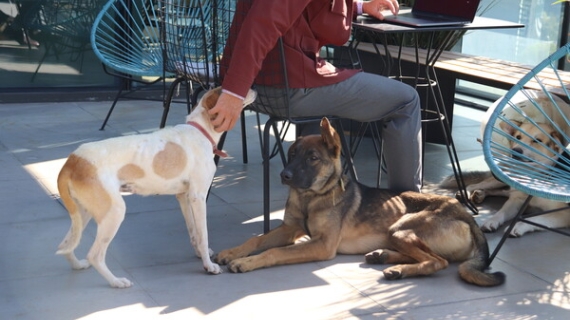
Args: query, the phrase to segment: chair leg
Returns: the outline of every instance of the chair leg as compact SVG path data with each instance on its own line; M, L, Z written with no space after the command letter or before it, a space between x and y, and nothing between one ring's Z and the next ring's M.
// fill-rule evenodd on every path
M220 139L217 146L218 149L221 150L223 149L223 145L224 145L227 134L227 132L224 132L220 138ZM215 155L214 157L214 161L217 168L220 158L220 156L219 155Z
M164 100L163 105L163 112L159 128L164 128L166 124L167 117L169 112L171 102L175 91L178 84L185 80L184 78L178 77L172 83L169 88L167 95Z
M354 181L358 181L356 170L355 170L353 161L352 156L352 151L346 139L346 137L344 133L344 128L343 128L341 120L337 120L336 123L337 128L336 128L340 138L341 142L341 148L342 148L346 164L350 174Z
M116 105L123 91L123 90L122 86L121 88L117 94L107 114L99 130L101 131L104 130L105 127Z
M30 80L30 82L34 82L37 75L43 63L47 57L49 53L50 46L48 42L45 47L45 51L44 54L40 60L37 67ZM57 54L57 51L54 52Z
M270 152L270 132L271 128L275 126L275 120L271 118L266 122L263 134L262 148L263 168L263 214L264 220L263 227L264 233L270 232L270 161L271 157ZM276 139L279 139L279 136L276 136Z
M248 163L247 144L246 130L246 126L245 111L242 111L241 114L241 120L240 118L241 126L242 148L242 155L243 163L246 164Z
M512 230L516 224L520 219L522 215L525 211L533 196L529 195L526 199L516 216L513 218L508 227L505 231L502 237L492 253L489 257L487 264L488 268L492 262L507 239L509 237Z
M372 135L373 141L378 161L377 183L375 187L379 188L381 183L383 171L384 170L383 165L384 164L383 153L382 129L383 124L382 122L375 122L371 124Z

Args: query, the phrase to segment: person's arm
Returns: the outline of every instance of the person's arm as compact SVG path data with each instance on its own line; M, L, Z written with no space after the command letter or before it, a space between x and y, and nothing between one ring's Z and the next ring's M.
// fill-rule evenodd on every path
M245 97L259 71L266 56L275 46L278 40L293 24L299 18L306 7L311 0L259 0L254 2L241 26L232 51L232 57L222 85L224 90L215 107L208 111L213 118L212 123L218 132L230 130L235 125L241 113L243 101L240 97Z
M232 61L230 61L228 70L224 77L223 88L242 96L246 95L254 80L261 68L263 61L267 55L275 46L278 40L299 18L311 0L256 0L253 4L249 11L247 16L240 28L239 34L233 46L232 55Z

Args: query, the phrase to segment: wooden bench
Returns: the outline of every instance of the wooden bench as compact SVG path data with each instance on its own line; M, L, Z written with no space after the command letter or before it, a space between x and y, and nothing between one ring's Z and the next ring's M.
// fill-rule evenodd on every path
M438 78L450 77L454 80L459 79L506 90L508 90L535 66L526 65L514 62L486 57L465 54L449 51L443 51L435 65ZM552 71L543 71L540 75L550 92L566 98L565 92L560 87L560 83ZM416 55L415 48L411 47L402 47L400 56L402 60L411 63L416 63ZM357 48L358 50L376 54L376 51L371 43L360 43ZM388 49L392 58L396 59L398 56L399 46L389 45ZM425 63L427 50L423 49L418 49L419 63ZM570 83L570 72L561 71L560 74L565 82ZM543 90L536 82L532 82L526 87L534 89ZM441 88L454 93L455 87L451 88ZM380 51L382 54L384 47L379 45Z
M451 118L447 121L452 125L453 106L457 80L460 79L501 89L508 90L533 68L533 66L503 60L448 51L443 51L439 58L434 65L447 114ZM393 60L392 70L388 72L392 75L401 67L404 75L413 75L416 71L416 50L412 47L402 47L400 55L401 62L399 66L397 62L399 46L388 45L387 47ZM383 69L387 66L380 64L375 47L370 43L363 42L357 45L363 69L369 72L384 74L388 71ZM549 91L560 96L567 100L566 94L560 86L560 82L553 71L542 71L540 76ZM440 130L435 128L436 133L428 137L428 141L439 143L443 141ZM427 49L418 49L419 63L425 65ZM570 71L560 71L559 73L564 82L570 84ZM542 90L538 83L530 82L527 88ZM385 54L383 45L377 45L381 54ZM422 69L420 76L425 76Z

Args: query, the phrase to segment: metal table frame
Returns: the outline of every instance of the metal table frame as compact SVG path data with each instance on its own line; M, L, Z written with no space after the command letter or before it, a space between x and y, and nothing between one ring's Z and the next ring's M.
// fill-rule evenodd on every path
M371 39L376 52L386 65L387 72L391 73L393 59L388 48L388 35L401 35L400 39L407 33L428 33L427 53L424 61L420 61L418 37L415 37L416 61L416 74L412 76L415 86L419 83L420 70L424 67L428 92L433 98L435 110L438 114L436 118L440 123L451 164L458 186L460 194L464 202L473 213L477 214L478 210L469 199L464 182L455 146L452 139L450 121L444 103L443 96L438 82L435 65L441 54L445 50L453 43L463 36L466 31L471 30L521 28L525 25L501 20L481 17L476 17L471 24L450 26L414 28L385 23L370 17L361 16L352 24L355 35L359 33L374 35ZM355 37L350 44L353 49L357 49L360 41ZM443 40L434 47L436 34L443 34ZM400 40L400 50L396 61L401 62L400 55L403 44ZM376 43L377 36L383 39L382 44ZM383 46L384 55L381 52L379 45ZM427 110L427 106L423 106L423 111ZM403 77L401 73L395 76Z

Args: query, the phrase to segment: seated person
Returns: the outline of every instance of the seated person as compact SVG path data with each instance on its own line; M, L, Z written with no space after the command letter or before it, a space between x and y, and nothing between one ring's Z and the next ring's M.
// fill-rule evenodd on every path
M213 119L212 123L218 131L226 131L232 128L241 114L243 97L254 83L257 89L280 86L283 78L274 74L275 66L272 61L279 61L279 50L275 45L280 37L284 43L290 91L290 116L298 117L330 115L362 122L383 120L383 136L389 188L399 191L409 190L420 191L422 182L422 154L420 100L416 91L412 86L380 75L364 72L360 70L336 68L318 56L321 48L325 44L343 45L350 39L352 20L359 14L366 13L383 20L382 10L389 10L395 15L400 7L396 0L355 1L351 0L313 0L295 1L273 0L239 0L233 22L220 66L223 91L215 107L209 111ZM272 106L279 108L276 101Z

